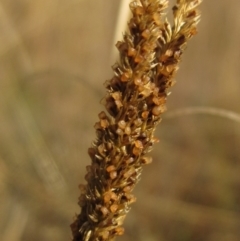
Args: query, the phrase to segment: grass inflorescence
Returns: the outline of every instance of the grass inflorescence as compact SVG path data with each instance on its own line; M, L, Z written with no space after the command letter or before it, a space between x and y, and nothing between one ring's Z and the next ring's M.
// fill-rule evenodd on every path
M104 103L106 110L98 114L99 120L95 125L97 137L88 151L92 162L87 168L86 185L80 185L81 193L79 200L81 212L71 226L74 241L105 241L114 240L116 236L122 235L124 231L122 226L124 219L130 208L130 204L136 201L132 191L139 180L144 165L152 162L152 158L148 154L158 140L154 135L155 128L161 120L161 116L166 110L166 102L170 87L175 83L174 78L183 52L187 42L197 32L196 27L200 17L196 7L200 4L201 0L178 0L176 4L172 9L174 20L172 25L167 21L165 11L168 6L168 0L133 0L130 4L132 17L128 25L129 31L124 34L123 40L118 42L116 46L119 51L120 61L113 66L114 76L106 84L107 93Z

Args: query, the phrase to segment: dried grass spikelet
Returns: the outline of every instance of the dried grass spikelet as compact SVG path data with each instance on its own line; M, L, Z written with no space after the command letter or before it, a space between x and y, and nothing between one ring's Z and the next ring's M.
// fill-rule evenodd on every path
M161 121L161 115L166 109L166 101L169 89L174 83L173 79L186 43L196 32L196 26L199 20L199 14L196 8L201 0L177 0L177 4L173 7L174 23L172 27L165 18L164 12L168 4L168 0L134 0L129 4L133 16L129 23L129 33L125 33L123 41L116 44L120 54L120 63L113 65L114 77L106 83L107 93L105 100L105 106L108 114L102 111L99 115L99 121L95 125L97 137L89 151L92 162L87 168L87 173L85 177L87 184L81 187L81 194L79 201L81 212L71 226L73 235L73 241L106 241L113 240L117 236L123 234L124 230L122 226L123 221L130 208L129 205L137 200L131 192L138 181L140 177L143 165L151 163L152 158L145 155L151 150L153 145L157 140L154 136L155 127Z

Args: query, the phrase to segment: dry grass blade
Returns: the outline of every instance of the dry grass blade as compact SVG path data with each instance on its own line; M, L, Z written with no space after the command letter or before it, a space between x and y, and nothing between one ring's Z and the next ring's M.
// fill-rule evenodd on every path
M97 97L101 98L102 94L102 92L92 84L90 83L92 82L87 81L85 77L64 68L64 66L60 68L55 68L47 69L39 71L34 72L26 75L19 81L22 82L26 85L29 83L27 82L33 82L37 80L48 76L52 76L56 77L60 80L65 79L69 81L75 81L82 84L93 92Z
M117 41L117 40L121 38L122 34L125 30L127 25L126 20L129 17L130 13L128 5L128 2L124 0L122 0L120 4L120 8L115 29L115 31L113 39L113 46ZM113 60L114 62L117 52L115 48L113 48L111 52L111 60Z
M12 44L9 45L12 46L19 46L20 50L21 50L22 60L27 73L31 73L32 69L33 69L31 59L29 54L24 45L20 34L19 33L15 28L4 8L1 2L0 3L0 18L2 18L1 22L3 22L6 27L4 28L5 32L5 34L7 37L7 42ZM8 49L5 45L4 47L0 53L2 56Z
M155 214L156 210L155 205L158 204L158 209L163 216L168 217L171 212L173 217L176 213L180 214L185 220L194 223L198 217L204 218L207 222L220 223L224 226L232 226L236 225L240 223L240 219L239 215L235 212L229 210L225 210L217 208L208 207L204 205L194 204L188 203L181 201L168 198L154 197L148 197L149 201L142 204L148 211Z
M184 108L174 111L172 111L168 113L163 117L166 118L175 118L180 116L191 115L201 114L208 115L225 118L229 120L234 121L238 123L240 123L240 114L239 114L235 112L219 108L209 107L186 107L188 108Z
M26 37L27 36L31 36L35 33L36 29L40 30L44 29L44 28L53 17L58 17L66 11L73 8L77 4L78 4L83 0L74 0L65 2L59 6L58 2L57 1L53 1L49 2L47 9L43 9L49 11L49 13L47 14L41 15L41 17L40 18L36 18L34 22L29 22L29 25L27 26L23 29L21 29L22 36ZM8 42L4 44L4 48L0 51L0 56L4 56L3 55L8 53L11 49L18 47L20 47L23 52L23 54L27 54L26 48L23 44L22 38L20 34L16 30L12 23L10 18L4 8L3 4L1 2L0 5L0 17L4 17L2 18L6 21L3 21L0 23L4 25L2 26L7 26L7 30L9 33L9 40ZM60 11L55 11L60 7ZM28 60L30 60L29 56L28 55Z
M47 188L49 188L57 194L58 190L64 189L65 183L57 167L56 163L53 159L48 149L45 144L41 134L38 129L35 121L32 116L27 104L22 95L17 102L17 104L13 104L14 108L13 112L16 114L16 120L18 120L19 124L24 131L25 137L28 143L29 153L33 156L32 160L36 160L34 163L39 173ZM10 40L14 42L19 46L25 72L31 75L34 71L32 65L30 56L24 45L20 34L15 28L7 14L4 9L1 3L0 6L0 15L3 19L5 21L5 25L8 26L7 31ZM20 91L18 95L21 95Z
M40 177L45 185L46 189L47 189L56 194L65 193L66 183L61 174L55 161L46 145L44 140L28 107L27 104L23 98L19 98L18 104L14 106L16 107L14 111L16 115L17 120L21 130L23 130L22 134L27 144L26 145L28 148L31 159Z
M12 209L10 215L9 214L10 219L7 223L7 226L3 233L1 235L1 240L4 241L12 241L12 240L16 241L20 241L21 239L22 233L23 233L27 223L28 219L28 212L25 208L21 206L21 204L15 202L15 203L12 204Z

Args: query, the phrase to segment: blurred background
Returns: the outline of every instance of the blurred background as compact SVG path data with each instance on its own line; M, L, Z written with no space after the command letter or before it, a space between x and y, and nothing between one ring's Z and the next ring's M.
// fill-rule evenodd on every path
M99 103L105 94L103 83L112 76L111 66L117 58L113 48L117 38L121 37L128 16L127 7L129 0L50 0L0 0L0 241L65 241L71 239L70 225L75 214L80 212L76 202L79 196L78 183L84 183L85 167L90 161L86 151L95 137L93 126L97 119L97 115L104 107ZM172 89L173 93L168 100L168 109L155 135L160 139L153 152L154 162L144 169L141 181L135 191L137 199L125 222L125 234L117 240L161 241L240 241L240 122L230 118L222 117L217 113L202 112L203 108L219 108L240 113L240 86L239 82L240 70L240 2L236 0L205 0L201 6L202 18L199 27L199 33L190 43L184 55L177 77L177 85Z

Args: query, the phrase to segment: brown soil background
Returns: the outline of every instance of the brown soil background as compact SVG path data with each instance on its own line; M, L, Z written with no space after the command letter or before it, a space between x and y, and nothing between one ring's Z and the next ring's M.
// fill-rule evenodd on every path
M0 0L0 241L63 241L70 240L71 234L69 226L75 213L79 211L77 200L79 193L78 184L84 182L85 167L90 161L86 153L95 135L93 127L98 113L104 107L99 103L105 92L103 85L104 81L112 76L111 72L113 39L120 2L116 0ZM177 84L168 100L168 111L163 118L156 134L160 139L153 152L154 162L145 168L141 180L135 192L137 200L127 218L125 225L125 235L117 240L161 241L240 241L240 123L222 117L205 114L185 115L170 117L170 113L188 107L216 107L240 113L240 16L240 2L236 0L205 0L201 6L202 18L199 28L199 34L190 42L184 56L177 78Z

